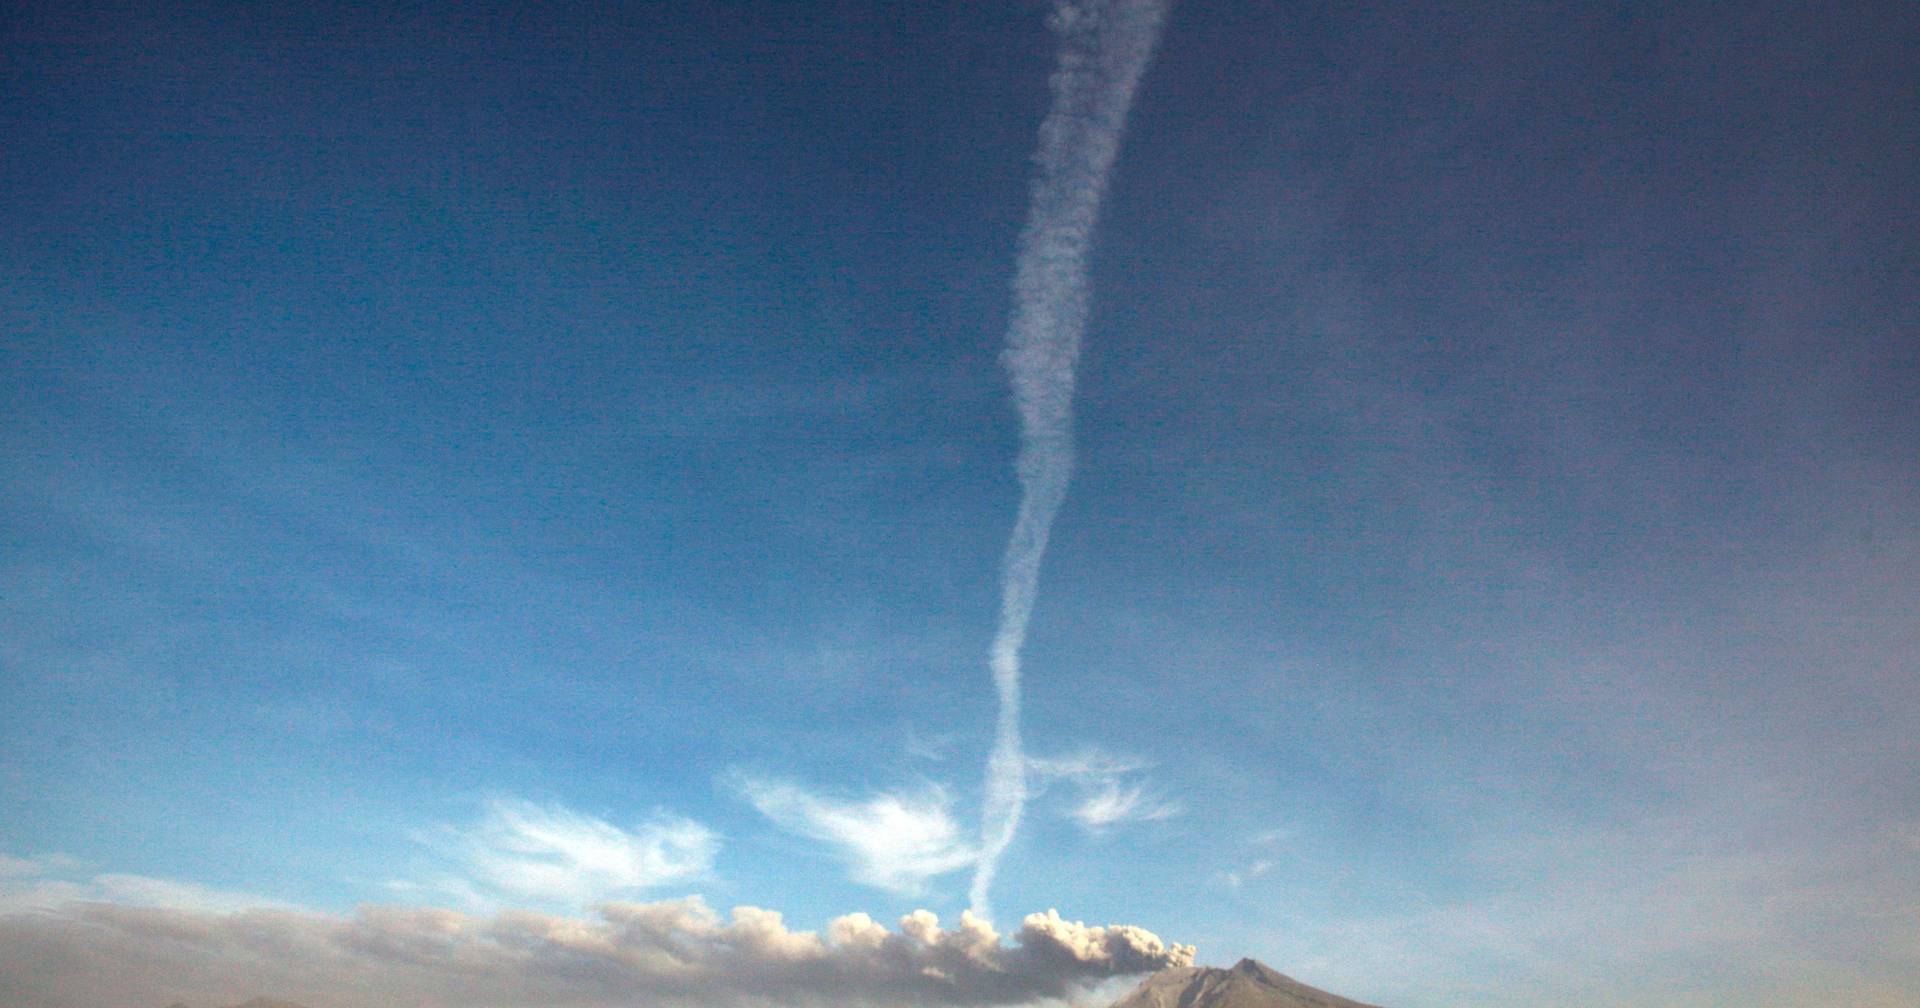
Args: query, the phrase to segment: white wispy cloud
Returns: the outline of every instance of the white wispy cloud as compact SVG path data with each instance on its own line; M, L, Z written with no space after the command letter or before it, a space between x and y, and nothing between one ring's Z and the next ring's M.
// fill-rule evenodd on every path
M1242 868L1223 872L1219 875L1219 879L1229 888L1238 889L1249 881L1268 875L1276 865L1276 861L1269 859L1256 859Z
M1125 785L1115 781L1105 781L1073 807L1072 816L1084 829L1097 833L1126 823L1163 820L1179 814L1181 807L1177 804L1149 796L1143 785Z
M1221 872L1215 877L1230 889L1238 889L1247 883L1270 874L1281 862L1274 856L1292 841L1296 833L1293 827L1275 827L1258 832L1248 838L1247 843L1256 853L1239 866Z
M785 829L834 846L849 865L851 879L896 893L911 895L921 892L929 879L973 865L978 853L966 839L951 813L951 800L943 789L930 785L916 791L886 791L856 801L824 797L787 782L741 777L735 783L757 810Z
M955 732L939 733L932 735L923 735L910 724L906 727L904 748L907 755L911 758L935 762L942 762L946 760L959 737Z
M1037 779L1043 782L1048 779L1078 779L1116 777L1149 769L1153 765L1150 761L1132 755L1112 753L1093 747L1085 747L1072 753L1059 756L1029 756L1028 761L1029 771Z
M423 841L450 859L458 875L442 875L426 883L402 882L394 887L402 891L436 889L476 905L490 905L504 898L548 905L577 905L700 878L710 871L721 842L717 833L687 818L660 813L630 830L557 805L498 799L488 802L480 821L467 828L447 828L422 836Z
M1184 808L1177 802L1159 796L1142 777L1152 764L1136 757L1088 748L1066 756L1028 758L1029 772L1042 790L1056 781L1070 787L1076 795L1067 809L1067 815L1090 833L1101 834L1129 823L1165 820L1180 814Z
M1066 996L1107 978L1190 963L1194 952L1132 925L1087 926L1050 913L1029 915L1008 943L986 923L967 914L950 930L925 910L906 915L892 931L863 914L840 916L819 933L789 929L778 912L743 905L726 920L695 898L662 902L602 904L590 919L513 910L489 916L426 908L366 906L349 917L294 910L255 909L228 913L88 903L35 913L0 914L0 948L6 949L4 987L10 1008L95 1008L104 1004L233 1003L269 993L326 1008L383 1008L396 1004L522 1005L564 1004L580 1008L623 1008L637 1004L693 1008L743 1008L750 1005L952 1006L1014 1004Z

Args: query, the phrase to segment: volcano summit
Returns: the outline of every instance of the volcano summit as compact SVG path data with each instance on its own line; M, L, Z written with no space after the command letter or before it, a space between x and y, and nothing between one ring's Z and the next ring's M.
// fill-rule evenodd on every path
M1149 976L1133 991L1115 1003L1111 1008L1375 1008L1301 983L1253 959L1243 959L1230 969L1203 967L1180 967L1167 969Z

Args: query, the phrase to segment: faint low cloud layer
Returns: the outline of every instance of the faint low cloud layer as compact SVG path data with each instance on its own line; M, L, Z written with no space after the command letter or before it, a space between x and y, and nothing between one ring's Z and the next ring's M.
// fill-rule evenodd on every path
M255 908L287 906L258 895L133 874L92 872L84 862L62 855L23 858L0 854L0 913L48 911L77 902L97 902L213 913Z

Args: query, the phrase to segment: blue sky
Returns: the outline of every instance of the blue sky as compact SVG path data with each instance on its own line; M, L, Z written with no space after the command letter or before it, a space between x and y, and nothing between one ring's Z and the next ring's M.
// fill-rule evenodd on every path
M1041 4L751 4L220 10L21 4L6 19L0 154L0 515L0 847L28 883L129 900L128 876L341 914L369 902L577 913L595 899L682 897L779 908L795 925L963 908L995 710L987 669L1019 434L998 357L1054 47ZM1920 556L1915 14L1894 4L1786 11L1749 5L1544 5L1529 9L1177 5L1136 99L1099 228L1076 409L1078 464L1047 558L1026 657L1025 726L1038 794L996 880L997 907L1140 924L1222 963L1248 954L1342 994L1390 1004L1822 1002L1920 997L1920 807L1915 599ZM526 875L525 842L541 830L652 851L640 867Z

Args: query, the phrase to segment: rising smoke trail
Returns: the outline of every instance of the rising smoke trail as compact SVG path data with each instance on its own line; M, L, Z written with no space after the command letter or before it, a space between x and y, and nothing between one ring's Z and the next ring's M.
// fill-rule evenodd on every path
M1075 367L1088 309L1087 259L1098 211L1135 89L1152 53L1166 9L1166 0L1056 0L1049 25L1061 38L1057 64L1050 81L1051 107L1041 127L1028 219L1020 239L1004 363L1008 369L1021 422L1021 439L1016 468L1023 496L1004 558L1000 619L989 655L999 706L996 737L986 768L981 854L969 894L972 912L990 920L989 894L999 860L1017 830L1027 797L1027 772L1020 734L1021 656L1051 525L1065 495L1072 466L1071 410Z

